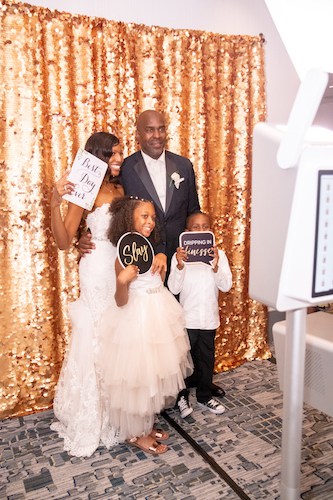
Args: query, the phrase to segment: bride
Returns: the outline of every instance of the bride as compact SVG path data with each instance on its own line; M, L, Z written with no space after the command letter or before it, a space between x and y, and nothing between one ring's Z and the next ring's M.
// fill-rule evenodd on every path
M106 408L107 402L101 388L100 370L97 363L99 347L99 322L102 314L114 300L115 284L115 267L116 249L107 238L110 219L109 205L116 198L123 196L124 192L119 180L120 169L123 159L122 149L117 137L107 132L97 132L90 137L85 146L85 150L108 163L108 169L98 194L92 211L88 213L79 206L69 203L66 215L62 218L60 207L63 195L73 192L74 184L67 179L67 173L55 183L51 200L51 227L58 248L62 250L69 248L83 218L91 232L94 251L82 258L79 265L80 291L80 298L69 306L69 313L72 325L72 333L70 345L62 367L54 399L54 413L58 420L51 425L51 429L56 431L64 440L64 449L74 456L91 456L101 443L108 447L117 444L117 434L108 424Z

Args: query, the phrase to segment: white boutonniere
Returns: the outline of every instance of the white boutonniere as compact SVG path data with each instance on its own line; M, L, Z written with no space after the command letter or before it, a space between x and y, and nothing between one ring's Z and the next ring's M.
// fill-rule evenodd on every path
M177 172L173 172L172 176L171 174L171 179L172 179L175 185L176 189L179 189L180 185L180 183L184 181L185 179L180 177L179 173Z

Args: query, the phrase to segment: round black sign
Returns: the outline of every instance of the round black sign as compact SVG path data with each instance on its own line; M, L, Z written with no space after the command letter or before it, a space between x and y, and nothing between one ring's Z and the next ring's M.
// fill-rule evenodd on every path
M147 238L136 232L127 232L119 240L117 246L117 253L119 261L124 268L132 264L138 266L139 270L139 274L146 274L151 268L154 256L154 251L151 244Z

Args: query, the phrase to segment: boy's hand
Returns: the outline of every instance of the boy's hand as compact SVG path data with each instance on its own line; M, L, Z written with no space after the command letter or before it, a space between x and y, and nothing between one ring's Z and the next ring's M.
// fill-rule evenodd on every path
M212 261L211 260L211 265L215 274L218 270L218 266L219 258L218 250L217 246L215 246L213 247L214 253L214 257Z
M186 262L188 258L185 249L181 247L178 247L176 251L177 267L180 271L181 270L184 268L184 262Z
M91 253L91 250L95 249L95 245L91 240L92 236L90 233L86 232L80 238L77 244L77 247L81 258L83 257L87 254Z

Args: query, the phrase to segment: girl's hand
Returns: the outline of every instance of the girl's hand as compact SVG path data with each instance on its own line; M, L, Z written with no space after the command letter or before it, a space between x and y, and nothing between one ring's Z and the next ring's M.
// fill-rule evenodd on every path
M182 270L184 266L184 262L186 262L188 258L185 249L181 247L178 247L176 251L177 267L180 270Z
M70 194L74 191L75 185L74 183L68 180L68 173L70 172L66 172L55 184L52 195L51 204L52 207L58 206L60 205L62 201L62 197L66 194Z
M118 275L118 280L120 285L127 285L133 281L138 278L139 272L139 268L134 265L130 265L120 271Z

